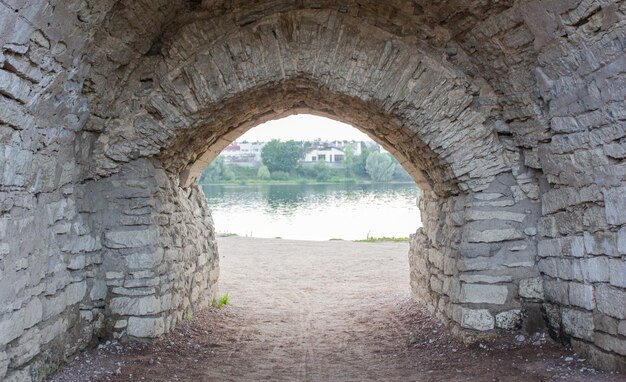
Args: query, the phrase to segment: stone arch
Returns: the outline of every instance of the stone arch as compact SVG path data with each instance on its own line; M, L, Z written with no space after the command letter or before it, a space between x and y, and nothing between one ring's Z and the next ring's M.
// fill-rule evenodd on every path
M193 165L219 138L229 140L239 124L305 108L343 119L373 117L355 124L387 139L394 135L396 154L416 169L433 189L420 202L424 226L412 239L410 255L413 291L462 335L492 334L496 327L515 326L524 311L532 323L541 308L551 332L602 367L616 369L624 366L624 265L626 222L624 147L624 3L619 1L494 1L360 0L338 1L156 0L70 0L62 2L0 2L0 187L0 379L40 378L68 356L85 347L95 336L150 337L171 329L186 310L207 304L218 269L209 211L198 189L186 181L193 178ZM276 92L264 102L284 103L280 111L266 105L234 119L226 110L244 110L253 100L236 104L264 89ZM201 66L198 56L214 54L222 71ZM334 63L311 57L307 50L333 53ZM395 84L410 84L416 72L415 93L403 92ZM258 62L281 57L273 68ZM282 46L280 54L258 54ZM185 151L184 141L198 145Z
M478 87L465 74L410 37L332 9L287 9L237 24L220 16L189 18L169 29L159 41L158 54L147 55L115 88L99 88L97 67L94 83L92 124L102 124L91 142L90 157L92 177L109 176L97 182L124 189L125 173L150 172L163 183L154 185L157 202L185 217L195 216L181 200L181 195L194 195L201 212L195 219L209 214L192 180L213 155L249 128L265 120L302 110L313 111L354 124L390 150L408 169L425 192L420 204L425 226L413 237L411 256L414 292L463 336L481 336L497 329L513 329L522 325L527 300L518 292L521 280L534 280L538 275L534 260L536 249L533 232L523 230L536 224L538 202L529 199L514 177L510 159L484 112L476 103ZM154 255L139 272L154 272L157 267L173 267L177 237L191 229L191 261L202 256L201 233L193 228L193 220L163 224L153 218L139 234L134 228L112 224L103 228L105 239L109 238L105 258L124 280L138 272L117 259L135 255L137 247L170 248L170 256ZM171 311L183 311L206 303L206 299L181 293L183 301L163 307L162 300L171 301L170 292L157 292L148 300L125 296L123 290L112 291L108 328L117 336L141 337L160 334L181 318ZM141 301L157 306L153 311L136 310ZM210 291L214 279L203 279L201 283ZM109 214L118 207L106 203L102 208ZM99 93L110 91L115 94L115 101ZM145 241L135 245L136 235L145 236ZM97 113L106 109L108 120ZM181 285L187 282L182 274L178 276ZM153 206L154 214L160 216L161 210ZM148 156L152 161L136 159Z

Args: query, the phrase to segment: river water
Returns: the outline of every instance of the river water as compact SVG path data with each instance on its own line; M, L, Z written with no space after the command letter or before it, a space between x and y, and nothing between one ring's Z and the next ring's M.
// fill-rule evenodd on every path
M419 192L415 184L374 184L368 185L338 184L304 185L266 185L226 186L204 185L203 188L210 207L218 234L236 234L240 236L305 240L325 240L336 239L353 240L364 239L368 236L375 237L407 237L422 224L416 202Z

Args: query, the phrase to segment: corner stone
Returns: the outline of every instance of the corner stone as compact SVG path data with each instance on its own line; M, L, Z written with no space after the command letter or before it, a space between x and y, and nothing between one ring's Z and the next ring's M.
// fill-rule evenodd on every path
M131 317L128 319L127 330L128 335L140 338L155 338L160 336L164 333L165 329L165 325L163 317L153 318L149 318Z
M461 302L468 303L480 303L503 304L505 303L508 295L508 288L503 285L468 284L463 284L461 291Z
M484 309L472 309L462 308L462 316L461 325L462 327L481 331L484 331L493 329L495 324L494 318L488 310Z

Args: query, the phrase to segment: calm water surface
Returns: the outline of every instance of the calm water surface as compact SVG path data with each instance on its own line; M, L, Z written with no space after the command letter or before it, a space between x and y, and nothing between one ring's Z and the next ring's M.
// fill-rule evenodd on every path
M406 237L415 232L421 224L419 212L415 202L420 192L414 184L357 185L339 184L330 185L273 185L251 186L203 186L218 233L232 233L242 236L307 240L326 240L337 238L348 240L363 239L368 236Z

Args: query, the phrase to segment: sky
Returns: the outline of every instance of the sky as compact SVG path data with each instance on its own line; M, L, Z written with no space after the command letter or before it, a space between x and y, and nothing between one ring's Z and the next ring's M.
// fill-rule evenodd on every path
M312 141L318 138L325 140L339 140L372 141L368 136L350 125L326 118L307 114L299 114L272 121L256 126L236 140L239 141L269 141L273 139L279 139L283 141L293 140L300 141Z

